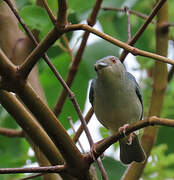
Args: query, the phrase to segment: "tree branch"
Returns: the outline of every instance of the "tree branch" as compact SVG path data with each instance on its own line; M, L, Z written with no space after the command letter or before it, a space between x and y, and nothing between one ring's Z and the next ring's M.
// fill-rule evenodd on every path
M40 43L39 44L30 54L26 59L24 63L19 67L18 73L21 74L21 75L24 79L27 78L28 75L34 66L39 60L52 44L63 34L63 31L61 30L57 30L57 29L55 26L48 34L42 42Z
M128 44L133 46L139 38L141 35L145 30L154 17L166 1L167 0L160 0L160 2L159 0L153 9L151 13L148 17L144 23L137 32L132 39ZM125 49L122 53L120 57L120 60L123 61L124 61L124 60L127 55L129 51L128 51Z
M55 146L51 140L45 132L34 118L26 109L18 99L13 95L12 94L2 90L0 90L0 102L5 109L13 116L16 121L22 128L25 132L40 149L45 155L52 164L53 165L57 164L61 164L64 162L61 155L60 154L57 150Z
M86 46L87 41L89 36L89 32L87 31L86 31L83 36L82 41L75 56L74 60L73 60L69 69L69 72L66 79L66 83L70 88L73 82L78 69L78 67L80 63L82 56ZM54 112L56 116L59 116L60 112L61 113L63 106L68 94L66 90L64 88L60 94L59 98L54 108ZM89 17L87 21L89 26L93 26L94 25L96 21L97 15L101 6L102 0L96 0L95 4Z
M64 165L57 165L55 166L39 167L19 168L0 168L0 174L10 174L25 173L51 173L66 172L67 167Z
M163 56L153 53L148 52L131 46L126 43L123 42L108 35L93 28L85 24L73 24L75 25L70 25L65 28L68 33L68 31L77 30L85 30L90 32L102 38L103 39L107 40L107 41L112 43L113 44L122 48L136 56L139 55L150 58L155 59L155 60L167 63L174 65L174 60L172 60Z
M46 0L43 0L43 4L49 16L49 17L54 25L56 24L56 19L54 15L48 5Z
M148 16L144 14L133 10L129 10L129 13L136 16L140 17L146 20L148 17ZM101 8L105 11L111 10L112 11L118 11L125 12L125 9L123 8L119 8L107 7L103 7ZM156 21L154 20L152 20L151 23L156 24Z
M31 175L24 178L18 179L20 180L24 180L33 179L37 177L45 175L47 173L40 173L32 175Z
M76 132L76 133L73 138L73 141L76 143L78 140L84 129L82 124L81 124L77 131ZM86 115L84 119L85 119L86 123L87 125L92 116L94 112L93 108L91 107Z
M95 149L96 151L94 153L95 158L97 158L109 147L114 143L118 141L120 139L125 137L125 135L127 136L131 133L135 131L145 127L150 126L160 125L170 127L174 127L174 120L170 119L163 118L159 118L155 116L154 116L141 120L135 123L130 124L126 130L125 133L122 133L118 132L114 135L108 137L100 141L95 144ZM89 153L87 156L87 157L90 162L93 162L93 159Z
M9 137L24 137L24 135L23 131L19 130L17 130L5 128L0 127L0 135L1 135Z
M127 21L128 31L128 43L131 39L131 29L130 16L130 12L129 7L126 6L124 9L127 17Z
M7 57L0 51L0 62L0 72L3 77L3 71L5 71L9 80L7 83L10 83L12 87L12 90L16 92L16 93L21 99L29 109L32 112L51 138L60 151L68 164L71 164L72 168L77 166L82 168L87 166L84 162L84 160L81 154L69 136L66 131L57 119L53 113L48 107L40 98L27 82L18 76L13 75L7 70L11 68L11 67L7 62L9 61Z
M58 0L58 12L57 25L58 29L64 28L67 24L68 23L67 20L67 13L68 5L66 0Z

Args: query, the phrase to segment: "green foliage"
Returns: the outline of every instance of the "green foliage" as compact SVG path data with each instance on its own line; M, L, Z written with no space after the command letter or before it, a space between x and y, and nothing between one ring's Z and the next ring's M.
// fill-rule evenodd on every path
M39 31L40 33L40 38L42 39L49 31L53 26L51 20L50 20L48 15L44 9L35 5L26 5L21 9L19 13L28 27L33 30L34 29Z
M87 46L84 53L75 79L71 88L75 95L82 111L83 111L86 98L87 98L87 90L89 81L96 76L93 65L97 60L105 56L112 55L119 56L120 48L102 39L100 39ZM173 128L161 127L159 130L159 135L157 139L156 146L152 152L152 161L149 162L143 174L143 179L159 179L173 178L172 168L174 167L174 156L173 152L174 146L172 134L174 133ZM19 12L24 21L29 28L37 30L41 41L43 39L53 26L46 11L42 8L36 5L36 0L16 0ZM11 139L6 137L0 136L0 167L20 167L24 165L29 158L27 153L29 146L25 141L18 138ZM110 11L105 11L101 9L97 19L105 33L110 35L122 41L127 42L127 18L124 12ZM39 63L39 70L41 83L43 86L50 108L53 109L62 90L62 86L52 73L47 65L41 60ZM68 20L73 24L78 23L82 20L86 20L90 13L95 2L95 0L82 1L83 0L68 0ZM48 55L55 66L64 79L66 79L69 69L71 63L69 55L60 48L56 44L48 50ZM131 0L125 1L121 0L104 0L102 4L103 6L116 7L123 7L127 1L127 3L132 3L130 8L134 10L138 11L147 15L151 12L153 6L156 1L138 0L132 2ZM152 23L145 31L135 46L146 51L155 52L155 27ZM109 157L105 157L103 162L110 180L116 180L121 178L126 167L119 162ZM162 116L173 119L174 115L174 106L173 102L174 94L174 82L172 81L167 88ZM67 121L67 117L71 116L74 122L79 119L69 98L67 99L62 112L59 118L61 122L66 129L70 128L69 122ZM142 80L143 87L142 89L144 102L145 116L148 111L152 88L152 78L146 78ZM19 128L12 118L1 108L0 117L0 126L18 129ZM132 37L143 24L144 20L134 15L130 15ZM137 59L140 65L140 70L145 70L149 72L154 65L154 61L143 57L138 56ZM47 0L48 4L55 16L57 16L57 0ZM5 180L19 179L20 175L1 175L0 179ZM173 13L174 1L169 0L170 5L169 8L170 15L169 16L170 21L173 21ZM104 128L100 128L100 132L103 138L109 135L108 131ZM70 41L74 33L68 33L67 36ZM171 28L170 36L174 38L174 29ZM118 147L118 143L114 145L116 150ZM64 45L63 40L58 41ZM32 162L36 161L32 158Z
M120 180L126 168L127 167L123 165L118 161L117 161L110 157L104 157L104 159L102 160L104 167L107 171L107 175L109 180ZM96 167L99 179L102 180L101 175L97 167Z
M174 153L173 153L166 155L167 147L167 145L166 144L162 144L158 146L157 146L154 148L153 148L150 159L145 169L143 176L144 179L149 180L163 180L167 178L174 178L173 170L174 164Z
M0 136L0 168L17 167L21 167L25 165L27 159L29 159L28 155L27 151L28 152L29 145L26 141L25 139L17 138L9 138L4 136ZM1 117L0 126L0 127L4 127L16 129L19 129L18 125L14 122L14 120L10 117L6 111L1 108L0 117ZM11 180L16 179L22 177L21 175L2 175L1 174L0 179L5 180L9 179Z

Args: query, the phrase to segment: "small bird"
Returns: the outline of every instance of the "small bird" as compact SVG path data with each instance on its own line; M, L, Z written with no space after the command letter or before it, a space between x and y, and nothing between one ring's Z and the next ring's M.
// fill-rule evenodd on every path
M97 74L97 78L92 80L91 86L90 88L89 99L94 109L97 118L100 122L102 124L113 134L119 131L124 132L129 123L137 122L137 121L142 119L143 113L143 106L142 97L139 86L134 77L131 73L127 72L124 66L118 58L114 56L107 56L97 61L94 66ZM134 161L137 162L142 162L145 160L146 156L144 152L136 134L132 133L130 135L119 140L120 148L120 158L121 162L125 164L129 164Z

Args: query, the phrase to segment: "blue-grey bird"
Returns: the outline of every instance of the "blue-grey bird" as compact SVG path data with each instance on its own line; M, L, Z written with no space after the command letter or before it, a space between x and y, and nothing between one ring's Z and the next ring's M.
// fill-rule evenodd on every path
M107 56L102 59L98 60L94 66L97 73L97 78L92 80L90 91L89 98L92 105L97 118L112 134L118 132L118 130L123 129L123 132L127 124L135 122L142 119L143 113L143 106L142 97L139 86L135 79L133 75L126 71L125 67L117 57L113 56ZM134 161L137 162L143 162L146 157L136 134L134 132L130 137L125 137L119 141L120 147L120 160L125 164L129 164Z

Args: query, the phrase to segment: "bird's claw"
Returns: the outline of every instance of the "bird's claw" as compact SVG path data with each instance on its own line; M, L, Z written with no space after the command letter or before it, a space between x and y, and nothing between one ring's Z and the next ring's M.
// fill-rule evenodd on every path
M124 134L125 137L127 135L125 134L127 129L129 126L129 124L125 124L119 128L119 132Z
M129 124L124 124L123 126L119 128L119 132L124 134L125 137L126 135L126 131L129 126ZM128 136L128 140L127 144L130 145L132 144L133 139L132 135L133 137L133 134L129 134Z

